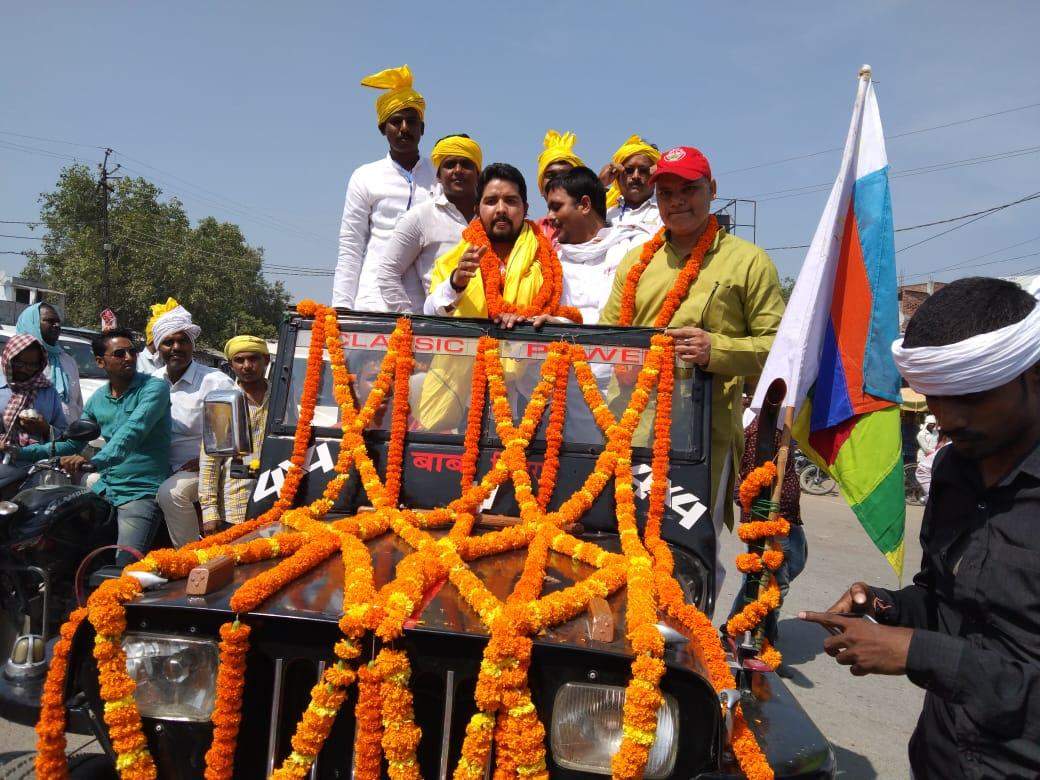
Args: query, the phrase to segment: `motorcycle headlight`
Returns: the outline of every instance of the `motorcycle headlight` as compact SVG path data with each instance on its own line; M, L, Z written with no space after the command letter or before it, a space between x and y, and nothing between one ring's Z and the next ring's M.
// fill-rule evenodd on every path
M566 683L557 692L553 708L551 732L551 748L554 760L559 767L597 774L611 775L611 757L619 750L622 741L623 711L625 692L624 687L581 683ZM679 717L678 704L674 698L666 694L658 712L656 737L651 747L644 777L653 779L670 777L677 756Z
M218 647L217 642L164 635L127 633L122 643L127 659L128 673L137 685L134 695L141 716L159 719L183 721L209 721L214 705L216 676L218 664Z

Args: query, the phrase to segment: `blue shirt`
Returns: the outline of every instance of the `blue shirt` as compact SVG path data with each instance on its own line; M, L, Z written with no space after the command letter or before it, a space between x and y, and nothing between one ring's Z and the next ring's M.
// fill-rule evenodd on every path
M91 460L101 477L94 485L95 492L103 493L116 506L138 499L155 497L159 487L169 475L169 454L171 430L170 395L165 382L137 372L126 392L118 398L112 397L110 384L103 385L91 397L84 408L83 419L95 421L107 443ZM20 451L20 460L35 461L49 456L51 445L30 445ZM76 455L85 447L85 442L64 441L55 445L58 456Z
M68 424L62 408L60 396L53 386L37 389L33 407L47 422L53 430L56 436L60 436L65 430ZM8 383L4 382L0 386L0 410L5 410L12 398L13 393ZM0 430L4 423L0 422Z

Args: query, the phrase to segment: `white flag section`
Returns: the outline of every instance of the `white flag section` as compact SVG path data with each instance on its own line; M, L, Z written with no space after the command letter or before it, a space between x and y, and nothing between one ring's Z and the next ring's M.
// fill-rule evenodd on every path
M888 165L879 110L871 81L869 66L864 66L860 73L859 86L839 171L801 269L774 342L762 372L751 407L756 412L762 408L765 393L775 378L784 380L788 389L782 405L793 406L796 418L818 374L822 346L829 318L846 217L856 180Z

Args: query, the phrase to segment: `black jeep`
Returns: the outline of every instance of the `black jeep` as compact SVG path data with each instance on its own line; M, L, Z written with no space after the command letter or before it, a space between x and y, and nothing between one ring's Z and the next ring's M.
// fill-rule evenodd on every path
M415 317L412 417L405 447L401 501L414 509L443 506L458 496L469 397L450 376L466 372L482 334L502 339L504 356L528 366L541 360L549 343L563 339L583 345L590 361L608 375L616 364L641 365L652 333L649 329L553 326L502 331L485 321ZM211 737L219 626L232 618L229 600L237 585L271 564L240 566L231 585L205 596L187 596L183 580L151 589L129 604L125 646L148 741L161 777L201 777ZM343 568L329 561L268 600L247 617L252 629L242 721L236 756L236 777L265 777L290 754L289 741L339 635ZM607 613L585 614L536 637L530 676L531 695L546 730L548 771L553 778L591 778L610 774L610 760L621 741L621 712L632 656L625 635L625 591L609 597ZM448 778L459 761L466 724L475 711L474 690L487 633L480 620L450 583L430 590L395 645L410 655L416 721L423 731L418 756L424 778ZM709 504L710 379L699 371L678 370L673 408L670 496L662 533L674 552L677 577L689 601L711 616L715 594L716 540ZM682 634L662 623L668 670L661 683L665 697L646 778L720 778L741 776L729 747L727 710ZM740 690L722 692L728 706L738 700L777 777L832 778L836 768L829 744L775 674L736 668ZM289 463L306 366L311 322L292 313L284 321L273 366L270 408L250 516L271 506ZM74 644L67 694L76 729L91 729L111 756L102 720L91 628L85 623ZM326 365L299 503L316 499L333 473L340 437L338 414ZM340 329L361 402L396 323L391 316L340 314ZM582 485L604 443L599 431L576 417L566 428L554 504ZM351 778L356 688L344 705L310 777ZM618 549L613 493L605 490L574 531L608 549ZM520 551L477 560L473 570L502 599L512 590L525 557ZM391 533L371 542L378 586L389 580L408 547ZM590 574L591 568L553 553L547 569L546 591L561 589ZM508 483L485 502L483 523L494 527L519 513ZM638 440L632 463L638 510L645 513L650 477L650 449ZM384 409L365 436L378 468L385 467L391 414ZM333 514L353 514L368 503L355 473L340 498ZM485 408L480 472L487 470L503 449ZM516 408L524 408L527 371L518 371L509 389ZM537 469L546 444L535 440L528 449L531 468ZM379 642L366 638L364 661L375 656Z

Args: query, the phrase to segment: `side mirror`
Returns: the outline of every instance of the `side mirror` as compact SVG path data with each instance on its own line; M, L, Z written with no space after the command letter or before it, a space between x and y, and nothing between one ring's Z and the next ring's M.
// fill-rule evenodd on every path
M71 423L65 432L64 437L67 440L82 442L89 442L100 437L101 433L98 424L92 421L84 419L80 419Z
M216 457L243 457L253 452L253 444L246 398L240 389L215 390L209 393L204 400L203 434L203 443L206 454Z

